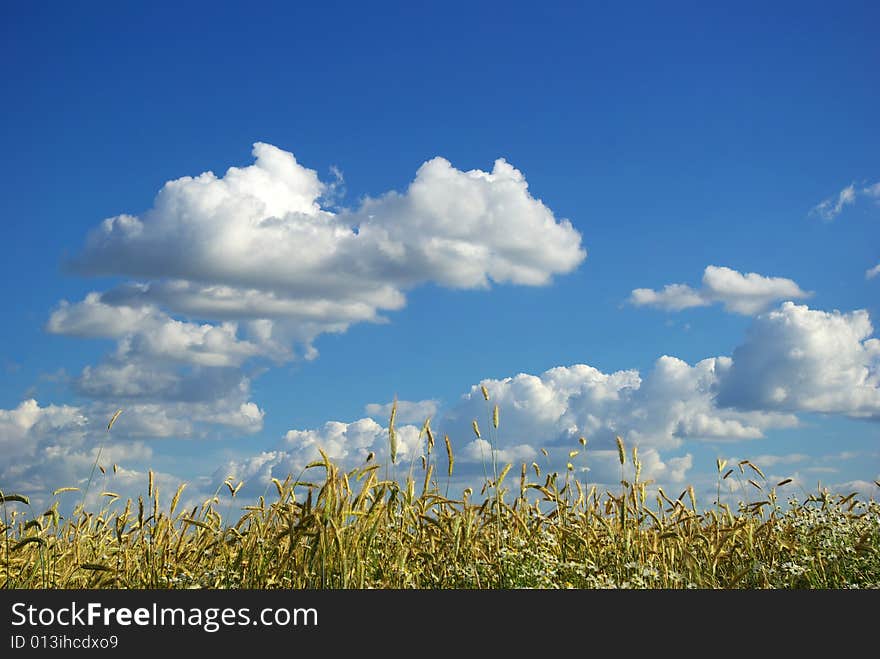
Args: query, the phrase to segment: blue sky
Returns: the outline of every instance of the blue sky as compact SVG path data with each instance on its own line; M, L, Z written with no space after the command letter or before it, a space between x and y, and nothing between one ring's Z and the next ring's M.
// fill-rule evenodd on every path
M880 471L880 346L875 329L880 312L880 170L877 10L871 3L704 6L699 3L637 5L454 3L428 8L407 3L222 6L212 3L63 6L25 4L4 6L0 43L6 156L0 164L4 253L0 291L6 310L0 332L1 489L39 495L86 479L112 410L124 408L103 458L121 465L119 488L138 486L150 466L169 484L187 480L198 494L233 473L252 493L324 448L345 464L358 464L369 450L387 454L387 402L399 397L410 452L425 414L459 451L460 485L482 472L470 420L487 421L480 382L502 409L497 445L511 463L541 461L540 447L549 447L556 468L581 434L588 439L586 480L611 482L614 435L638 445L656 482L714 490L715 457L762 459L769 477L793 477L805 491L821 484L875 494Z

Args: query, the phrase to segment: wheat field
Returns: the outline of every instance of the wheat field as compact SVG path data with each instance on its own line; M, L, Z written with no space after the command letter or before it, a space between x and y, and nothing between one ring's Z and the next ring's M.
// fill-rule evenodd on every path
M341 589L685 588L808 589L880 588L880 503L822 490L802 500L777 500L786 483L767 483L759 466L744 460L730 467L718 460L719 482L736 469L764 494L762 499L732 508L719 502L700 509L692 486L674 497L639 480L640 465L636 448L630 454L618 438L620 463L632 459L636 477L632 482L621 480L619 491L589 489L575 478L570 464L565 472L542 473L538 465L495 465L478 496L466 488L457 499L443 493L443 476L451 476L455 459L447 436L445 457L434 454L432 434L422 457L403 478L383 477L389 466L371 461L346 473L326 457L307 466L299 478L273 479L272 492L253 505L240 506L232 519L223 519L220 509L232 510L241 484L230 480L200 506L181 511L179 503L184 486L164 500L149 474L145 495L123 502L112 493L102 493L103 507L91 511L78 505L69 517L59 513L59 496L73 488L62 488L46 512L36 513L24 495L0 494L3 536L0 551L0 580L5 588L247 588ZM394 446L394 423L388 437Z

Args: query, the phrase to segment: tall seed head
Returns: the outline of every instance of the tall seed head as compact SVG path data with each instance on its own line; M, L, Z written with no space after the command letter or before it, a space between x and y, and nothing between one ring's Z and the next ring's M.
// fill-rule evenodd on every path
M426 423L427 447L428 456L430 455L434 447L435 439L432 431L429 424L429 419Z
M454 458L450 440L449 439L448 435L444 435L444 440L446 448L448 460L448 474L451 478L453 472Z
M398 447L398 440L395 426L395 422L397 411L397 401L396 396L393 402L391 411L388 431L389 433L390 455L393 464L396 462Z
M113 425L123 410L121 409L117 409L115 413L112 416L108 424L107 430L110 431Z
M389 425L393 427L395 422L397 411L397 400L395 396L392 406L390 417Z
M389 433L390 455L392 463L396 463L396 459L398 450L398 441L397 434L395 429L392 424L389 428Z

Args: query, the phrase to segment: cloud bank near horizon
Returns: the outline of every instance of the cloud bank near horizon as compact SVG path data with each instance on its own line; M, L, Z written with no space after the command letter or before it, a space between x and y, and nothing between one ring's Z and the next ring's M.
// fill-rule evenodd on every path
M399 460L407 465L425 448L420 423L429 415L437 435L448 434L454 445L460 477L478 479L492 439L503 462L541 462L540 450L546 447L557 464L583 435L588 441L589 480L612 483L616 476L614 437L621 434L630 446L638 445L645 464L645 477L668 483L682 483L693 465L692 442L736 442L761 440L770 429L797 428L800 414L823 413L880 421L880 345L866 311L828 312L787 302L755 318L743 342L733 350L732 357L711 357L692 364L668 355L661 356L645 374L633 369L607 373L583 363L552 368L538 375L523 373L476 383L453 404L444 406L435 400L400 401ZM0 469L0 481L17 486L49 490L62 481L81 481L107 428L103 427L112 410L104 403L76 406L44 406L31 399L10 410L0 410L2 448L17 459ZM244 493L261 493L272 479L296 473L320 456L319 448L348 469L363 463L371 451L380 462L388 455L387 403L372 403L366 406L368 416L350 422L329 421L319 428L289 430L273 448L227 461L203 477L206 484L231 475L247 483ZM232 403L197 401L169 406L178 416L151 405L134 405L121 416L113 432L125 438L114 443L109 459L144 461L153 456L148 437L191 435L207 424L228 424L248 433L262 418L262 411L238 399L238 411L224 417ZM483 399L481 386L490 391L490 405L499 405L501 424L496 437L492 435L489 404ZM483 434L475 438L471 424L476 418Z

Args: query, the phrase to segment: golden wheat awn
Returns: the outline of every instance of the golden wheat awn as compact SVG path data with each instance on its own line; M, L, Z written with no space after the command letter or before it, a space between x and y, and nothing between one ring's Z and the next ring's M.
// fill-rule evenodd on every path
M108 432L109 432L116 421L122 412L123 410L121 409L117 409L109 421L107 428Z
M444 440L447 453L448 463L448 476L452 477L454 463L454 459L452 447L448 435L444 435Z
M388 429L389 441L389 446L390 456L392 463L396 462L398 447L398 439L396 430L394 425L394 421L396 416L397 404L396 399L393 405Z
M497 483L497 487L500 487L510 469L511 469L512 465L511 463L508 463L502 470L499 475Z
M748 466L759 475L763 478L765 478L764 474L759 467L758 467L750 461L746 461L745 464Z
M427 418L425 424L425 430L427 438L427 452L429 456L433 450L435 443L435 439L432 431L430 425L430 417Z

